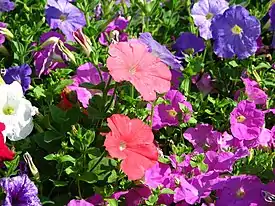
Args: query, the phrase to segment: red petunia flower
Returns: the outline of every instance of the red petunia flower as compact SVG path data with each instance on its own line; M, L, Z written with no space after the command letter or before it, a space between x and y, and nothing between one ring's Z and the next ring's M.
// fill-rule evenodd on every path
M111 130L106 136L104 144L111 157L116 158L122 159L121 168L126 175L128 176L129 180L136 180L142 178L144 175L145 171L155 165L158 159L158 152L156 147L153 142L154 136L150 127L138 119L131 119L127 116L118 114L113 114L110 118L106 119Z
M13 151L10 150L7 146L4 141L4 137L2 133L5 129L5 125L4 124L0 122L0 159L1 163L3 161L9 160L7 161L13 160L14 156L15 155Z

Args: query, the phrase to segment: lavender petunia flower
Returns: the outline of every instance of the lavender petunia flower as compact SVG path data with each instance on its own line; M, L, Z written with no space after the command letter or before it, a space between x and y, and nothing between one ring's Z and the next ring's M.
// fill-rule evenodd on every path
M98 70L92 65L93 64L89 62L82 65L77 69L77 73L73 78L74 81L73 84L67 87L69 90L74 91L76 92L78 100L81 102L83 107L87 108L89 104L89 100L92 96L103 93L99 90L89 90L85 88L79 86L83 83L90 83L94 85L99 85L97 84L101 83L101 79ZM105 72L102 72L102 77L103 81L107 81L109 77L109 74Z
M131 3L130 4L130 0L116 0L116 4L123 3L124 3L128 6L126 7L130 7Z
M238 138L240 140L251 140L256 138L260 135L262 127L263 127L264 123L264 113L260 110L257 109L255 103L250 102L246 100L242 100L237 106L231 113L230 115L231 131L234 137Z
M29 89L29 87L31 82L31 78L30 76L32 72L32 71L29 65L28 64L24 64L20 66L17 66L11 67L7 69L5 74L3 77L4 80L6 84L10 84L15 81L18 81L21 85L24 93L25 92Z
M257 40L260 35L261 29L259 20L249 14L249 13L244 7L240 6L233 6L228 9L221 15L217 15L212 22L211 29L214 41L214 51L217 56L225 58L231 58L235 55L240 59L246 58L254 54L257 50Z
M58 45L58 41L65 42L65 39L63 35L59 33L54 31L50 31L41 35L40 40L40 44L42 45L42 49L40 51L34 52L33 57L34 55L34 62L36 70L36 74L40 77L43 74L49 74L50 71L55 69L58 68L63 68L67 66L68 65L64 62L67 60L67 56L63 54L63 52L59 49ZM70 45L66 44L65 45L68 49L73 50L73 49Z
M34 183L29 179L27 175L24 174L24 175L12 177L13 178L2 178L0 181L0 186L2 187L6 194L6 196L2 203L2 205L7 206L12 206L16 205L21 206L25 205L32 206L40 206L42 205L37 195L38 195L38 190Z
M176 51L176 53L175 55L179 57L184 57L184 54L195 54L204 50L205 48L204 40L189 32L185 32L181 34L176 41L176 42L172 47L172 49Z
M200 150L206 147L207 148L210 150L217 150L218 148L218 139L220 139L222 135L220 132L214 131L212 126L207 124L199 124L194 128L188 128L184 133L184 138L188 140L194 147L196 149Z
M102 4L100 3L98 3L95 8L94 11L96 21L97 20L101 19L102 13Z
M14 2L12 2L9 0L0 0L0 12L10 12L8 11L14 10L15 6Z
M126 29L130 21L121 16L119 16L110 23L109 24L106 28L104 32L100 34L99 43L103 45L108 46L110 42L107 40L110 38L115 42L123 42L128 40L128 34L122 31Z
M191 117L191 113L193 112L192 107L192 105L187 101L185 96L181 94L178 90L170 90L165 96L164 100L169 100L171 104L161 104L157 105L154 109L153 122L152 128L156 130L166 126L175 126L179 125L179 115L181 115L181 119L185 122L189 121ZM183 110L181 107L184 107L184 112Z
M191 16L193 17L195 25L198 26L200 32L200 36L206 40L211 39L212 35L210 29L212 18L216 16L214 15L222 14L228 7L228 2L224 0L199 0L198 2L194 4L193 8L191 10Z
M198 74L192 77L192 83L196 84L196 85L199 90L200 91L205 95L209 94L214 88L213 89L212 81L211 77L209 73L203 73L201 76Z
M153 53L155 56L159 57L162 61L173 69L178 70L180 70L181 66L181 61L178 60L176 56L175 56L164 46L155 41L150 33L146 32L147 33L141 33L139 39L142 42L148 46L149 51Z
M70 3L66 0L48 0L47 3L45 10L46 16L47 21L50 26L50 28L55 29L59 28L65 35L67 39L73 41L74 39L71 33L81 28L86 25L86 21L84 13L72 4Z
M268 95L262 90L260 88L257 82L252 80L249 78L242 78L243 82L245 85L245 92L248 97L248 100L255 103L256 104L261 104L265 105L267 101L268 97Z

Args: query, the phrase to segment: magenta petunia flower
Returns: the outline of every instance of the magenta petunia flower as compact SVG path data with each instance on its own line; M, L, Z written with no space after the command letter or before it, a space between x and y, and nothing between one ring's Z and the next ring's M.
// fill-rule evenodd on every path
M112 42L108 41L112 39L115 42L123 42L128 40L128 34L122 31L126 29L130 21L121 16L119 16L110 23L109 23L104 32L100 34L99 43L103 45L107 46Z
M68 206L94 206L94 205L90 203L85 200L81 199L83 200L76 200L74 199L70 201L67 205Z
M161 104L157 105L154 109L153 122L152 129L157 130L163 127L168 126L175 126L179 125L180 121L187 122L191 117L192 111L193 113L192 106L188 101L187 102L185 96L181 94L178 90L169 90L163 99L167 100L171 102L168 104ZM181 115L181 117L178 116Z
M255 17L250 15L248 11L244 7L240 6L232 6L223 13L213 18L211 28L212 33L214 41L214 53L218 56L224 58L231 58L236 55L239 59L244 59L254 54L257 50L257 40L260 35L261 29L259 20Z
M230 115L231 131L234 137L238 138L240 140L251 140L256 138L260 135L262 128L264 124L264 113L260 110L257 109L255 103L250 102L246 100L242 100L237 106L231 113Z
M5 42L6 38L4 34L0 33L0 46ZM0 22L0 30L1 32L1 28L6 28L7 26L4 22Z
M83 83L90 83L94 85L97 85L102 82L101 79L100 75L97 69L91 64L93 63L88 62L78 67L77 72L77 73L73 78L73 84L67 87L69 90L74 91L76 92L78 100L81 102L83 107L87 108L89 104L89 101L94 95L98 95L102 94L102 90L89 90L85 88L80 86ZM101 72L103 81L107 82L108 78L109 78L109 74L105 72Z
M46 17L47 21L50 26L50 28L55 29L59 28L65 35L67 39L67 40L74 41L74 39L72 35L72 33L86 25L86 21L84 13L81 11L67 0L48 0L47 3L45 10Z
M246 148L239 148L235 153L229 152L223 152L207 151L205 154L205 158L204 162L208 165L208 171L223 172L230 172L233 170L233 166L235 162L239 159L243 158L249 155L249 150Z
M211 22L213 17L219 14L222 14L228 7L228 2L224 0L199 0L198 2L194 4L193 8L191 10L191 16L193 17L195 25L198 26L200 32L200 36L205 39L207 40L212 38L212 35L210 30Z
M188 128L184 133L184 138L188 140L194 147L196 149L200 150L204 148L208 148L208 150L217 150L218 148L218 139L220 139L222 135L220 132L214 131L212 126L207 124L199 124L194 128Z
M260 88L257 82L248 78L242 78L243 82L245 85L245 92L248 97L248 100L255 103L256 104L261 104L265 105L267 101L268 97L268 95L262 90Z

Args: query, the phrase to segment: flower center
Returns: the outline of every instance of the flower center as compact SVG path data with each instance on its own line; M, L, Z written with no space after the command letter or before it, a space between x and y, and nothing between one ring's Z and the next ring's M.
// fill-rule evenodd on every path
M126 149L126 145L125 142L120 142L119 150L122 151Z
M67 15L65 14L61 14L59 18L62 22L63 21L67 20Z
M243 198L245 196L245 192L243 188L242 187L238 189L236 193L237 198Z
M213 15L214 17L213 13L209 12L206 16L207 21L208 20L212 19Z
M195 50L194 52L194 48L187 48L189 49L185 49L184 52L187 54L191 54L189 55L194 54Z
M231 30L233 34L238 35L240 35L242 32L243 31L242 28L237 25L235 25Z
M15 109L12 107L8 105L3 108L3 113L6 115L13 115L15 113Z
M167 111L169 115L169 116L174 117L178 114L177 113L174 109L170 109L172 110L167 110Z
M136 67L134 66L130 68L129 71L130 74L133 75L136 73Z
M237 117L237 122L240 123L244 122L246 119L246 117L242 115L241 115Z

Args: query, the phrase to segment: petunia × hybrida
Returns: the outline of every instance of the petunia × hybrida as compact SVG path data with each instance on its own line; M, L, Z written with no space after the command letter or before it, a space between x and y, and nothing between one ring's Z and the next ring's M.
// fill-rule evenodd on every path
M27 175L23 174L23 175L11 177L4 178L0 179L0 185L4 191L6 195L5 199L2 200L2 204L0 205L8 206L21 205L36 206L40 206L42 205L38 197L38 190L34 183L31 181Z
M257 50L257 40L259 37L261 32L261 28L259 20L255 17L250 15L249 11L247 11L244 7L240 6L233 6L228 9L222 14L215 16L212 21L211 29L214 42L214 53L218 56L224 58L231 58L235 56L240 59L244 59L254 54Z
M150 52L157 57L161 59L162 62L169 66L173 69L180 71L181 65L181 61L174 55L164 46L159 43L155 40L153 38L151 34L152 33L146 32L145 33L141 33L139 37L139 41L140 41L148 46L148 51Z
M115 158L122 159L121 168L123 172L127 175L129 180L136 180L141 179L144 175L146 170L150 168L156 164L158 159L158 152L156 147L153 142L154 140L154 136L151 128L140 120L138 119L131 119L127 116L118 114L114 114L114 115L107 119L108 125L111 130L106 136L104 144L111 157Z
M100 34L99 43L105 46L108 46L111 42L115 43L120 42L124 42L128 40L128 34L122 31L126 29L129 23L129 20L124 17L120 16L118 16L118 17L108 24L105 30L105 31Z
M101 95L103 91L99 90L91 89L87 89L83 87L79 86L83 83L89 83L95 85L97 85L102 82L102 81L107 82L109 75L107 72L101 72L101 78L98 71L92 63L88 62L78 67L76 75L72 78L73 80L73 84L68 86L67 89L69 89L69 91L75 91L77 96L77 98L81 103L84 108L87 108L89 104L89 100L95 95Z
M0 92L1 96L0 101L0 116L1 122L5 123L5 129L3 132L4 136L9 138L12 141L17 141L26 138L32 131L34 126L33 121L33 117L37 112L37 108L32 106L31 102L24 98L23 91L21 86L19 82L15 81L9 85L7 84L0 84Z
M47 4L45 9L46 19L50 27L50 28L55 29L59 28L64 34L69 41L73 41L74 39L72 35L72 33L85 26L86 25L86 21L84 13L72 4L67 0L47 0Z
M199 74L192 76L192 83L196 85L199 91L203 93L204 96L208 94L214 90L213 83L213 81L210 74L206 72L201 75Z
M0 12L8 12L14 10L15 6L15 3L9 0L0 0Z
M271 27L270 25L270 29L274 34L275 28L275 5L274 2L270 8L269 13L270 21ZM274 47L275 49L275 37L273 33L272 45L271 43L273 49Z
M242 100L244 101L239 102L236 108L231 112L230 117L231 131L234 137L240 140L252 140L258 138L264 125L265 119L263 111L260 110L256 108L256 104L247 100Z
M145 101L154 101L157 97L156 93L165 93L170 90L171 82L171 72L167 66L167 65L162 62L160 58L156 57L148 51L148 49L146 45L135 40L127 42L120 42L116 44L111 44L109 48L109 53L110 55L107 60L107 65L110 74L116 82L128 81L133 84L136 89L141 95Z
M31 79L30 75L32 74L32 71L29 65L28 64L24 64L19 66L14 66L7 69L4 76L3 75L3 80L4 80L6 84L10 84L14 82L14 81L18 81L21 85L24 93L29 89L31 83Z
M40 45L41 49L35 52L34 53L33 55L36 72L36 73L39 77L43 74L45 75L49 74L50 71L59 68L65 68L67 65L67 61L69 60L67 56L61 49L59 45L60 44L64 44L64 45L68 50L72 51L73 47L65 43L65 39L63 35L59 33L54 31L50 31L41 35L40 40Z
M267 101L268 97L268 96L261 88L260 90L259 84L255 81L249 78L242 78L243 82L245 86L245 92L247 96L249 101L254 102L256 104L260 104L265 105Z
M1 133L5 130L5 126L4 124L0 122L0 162L6 161L10 161L13 160L15 153L9 149L7 145L5 143L5 138L3 134Z
M191 10L191 16L193 17L195 25L199 28L200 34L200 36L206 40L210 39L212 38L212 34L210 30L211 22L214 16L221 14L228 8L228 2L224 0L200 0L194 4Z
M176 90L172 90L168 91L164 98L164 100L168 101L170 103L164 104L166 103L160 104L154 107L153 120L152 129L157 130L166 126L177 126L182 122L188 122L191 117L192 111L193 113L192 106L189 102L188 102L186 98L180 91Z

